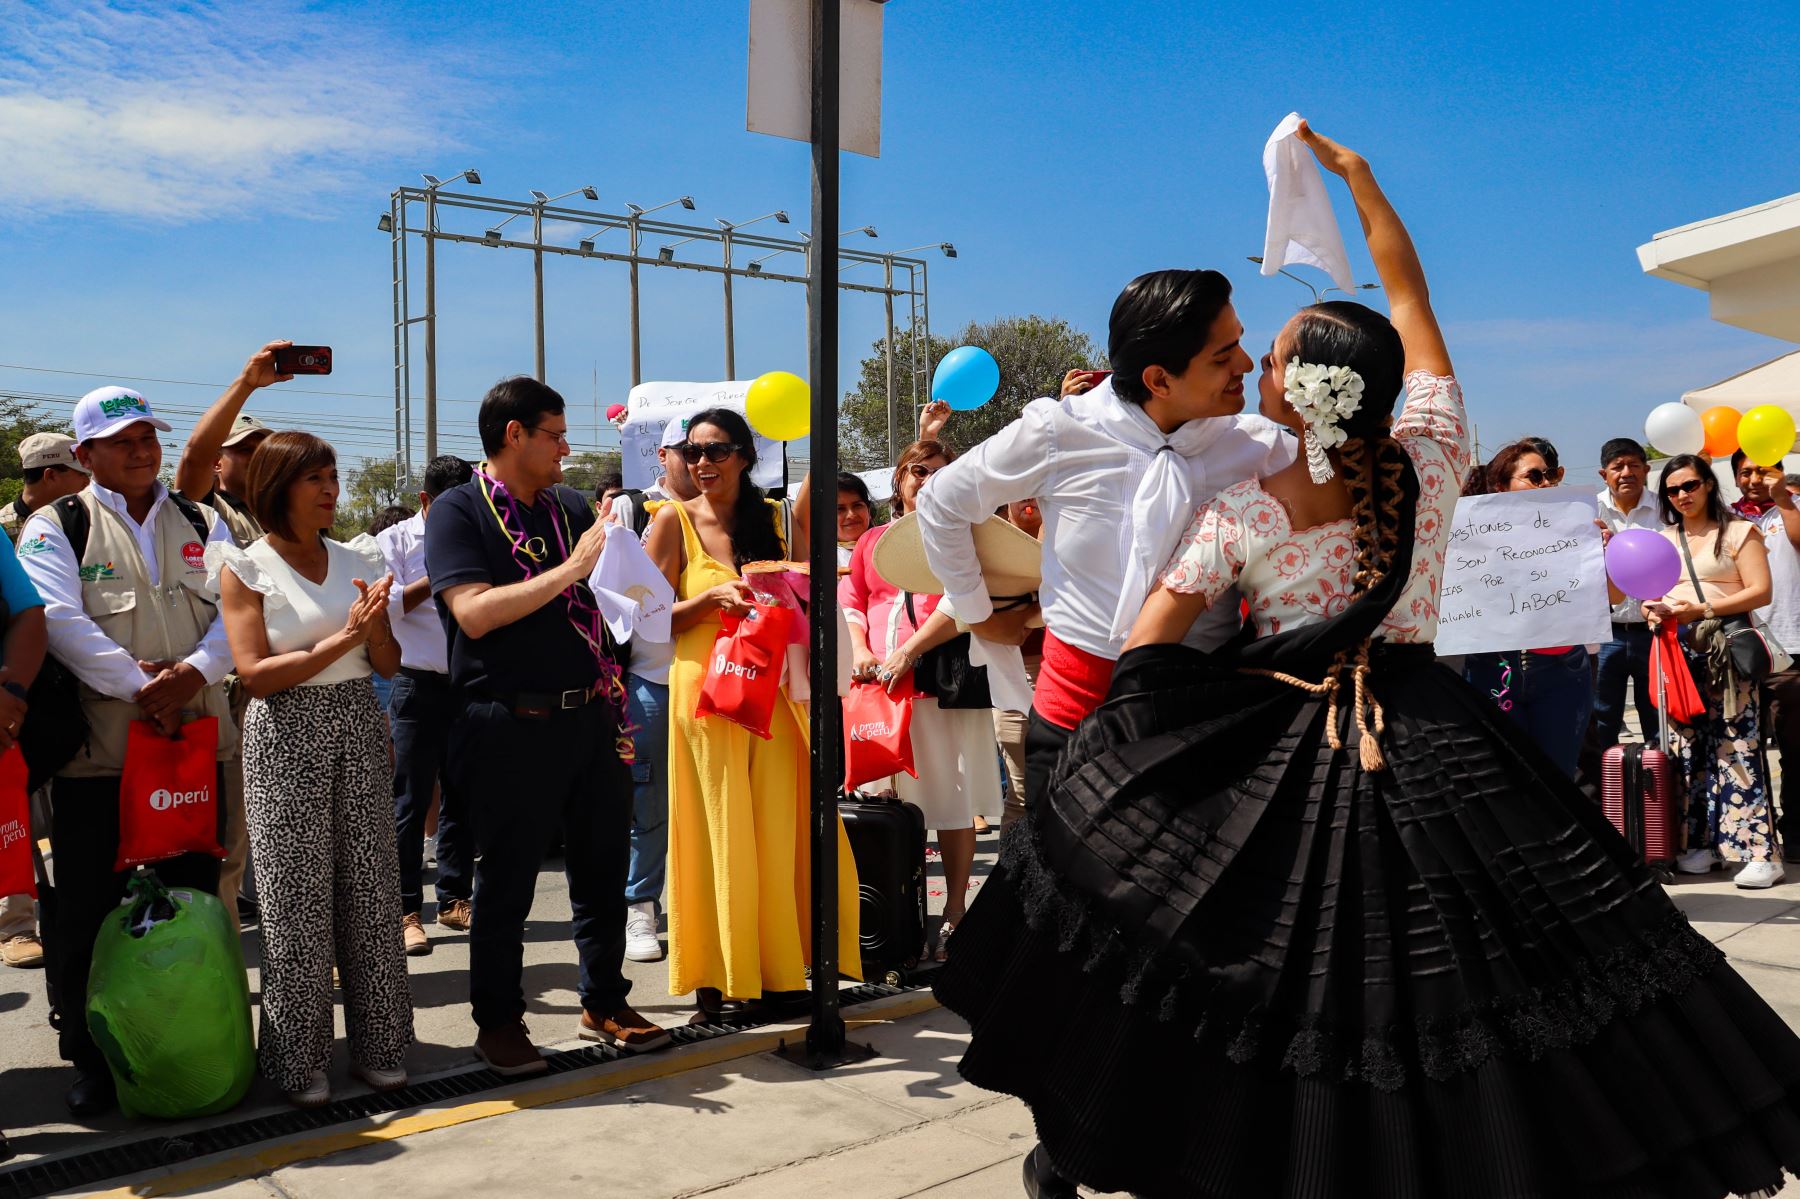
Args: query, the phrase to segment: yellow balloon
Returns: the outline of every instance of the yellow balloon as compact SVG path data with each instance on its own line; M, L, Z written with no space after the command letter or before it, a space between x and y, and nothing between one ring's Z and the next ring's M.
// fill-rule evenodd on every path
M1795 448L1796 424L1792 415L1783 408L1773 405L1763 405L1746 412L1739 423L1738 436L1739 444L1749 460L1760 466L1770 467L1779 466L1783 458Z
M762 375L752 382L747 394L746 417L755 430L771 440L786 442L806 436L810 430L810 390L806 382L794 374L783 371L773 371Z

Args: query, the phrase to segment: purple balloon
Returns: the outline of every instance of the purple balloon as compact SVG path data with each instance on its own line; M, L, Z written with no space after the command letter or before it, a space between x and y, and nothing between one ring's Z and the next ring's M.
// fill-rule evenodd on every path
M1627 528L1614 534L1607 545L1605 556L1607 571L1615 585L1627 595L1640 600L1661 600L1679 581L1683 570L1679 553L1672 543L1654 530Z

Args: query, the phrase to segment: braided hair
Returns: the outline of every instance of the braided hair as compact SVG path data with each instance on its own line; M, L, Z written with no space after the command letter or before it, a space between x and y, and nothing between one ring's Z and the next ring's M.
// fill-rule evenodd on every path
M1351 367L1364 379L1363 405L1341 424L1347 439L1333 452L1351 500L1355 558L1354 591L1361 594L1377 586L1391 571L1403 537L1412 533L1400 527L1401 480L1408 467L1407 456L1390 432L1390 419L1403 384L1405 353L1400 336L1386 317L1357 302L1333 301L1306 307L1289 323L1286 357L1310 364ZM1352 671L1355 691L1355 719L1360 734L1362 767L1371 773L1386 768L1379 741L1385 729L1385 713L1367 692L1371 639L1365 638L1360 645L1339 655L1329 675L1334 681L1346 670ZM1333 683L1328 735L1334 748L1338 748L1336 688Z

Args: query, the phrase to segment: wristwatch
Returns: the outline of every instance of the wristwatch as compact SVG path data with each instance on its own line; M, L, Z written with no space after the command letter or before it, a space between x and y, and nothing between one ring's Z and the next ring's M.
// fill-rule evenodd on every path
M0 687L9 692L22 701L28 701L28 689L15 680L8 680L0 684Z

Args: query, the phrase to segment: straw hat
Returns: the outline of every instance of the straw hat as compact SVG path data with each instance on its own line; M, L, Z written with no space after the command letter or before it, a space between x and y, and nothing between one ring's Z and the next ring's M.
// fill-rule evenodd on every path
M1042 547L1035 538L996 516L972 528L976 556L990 595L997 598L1024 596L1039 590L1042 580ZM873 551L873 565L878 574L896 587L920 595L942 594L945 590L928 565L916 516L909 513L893 524L878 540Z

